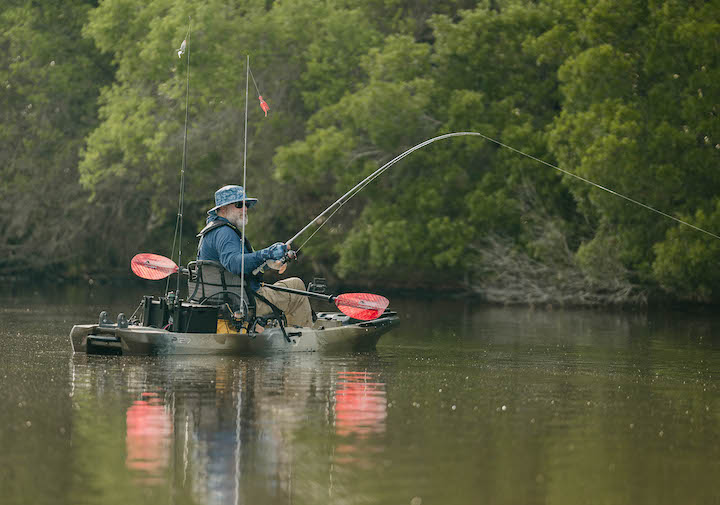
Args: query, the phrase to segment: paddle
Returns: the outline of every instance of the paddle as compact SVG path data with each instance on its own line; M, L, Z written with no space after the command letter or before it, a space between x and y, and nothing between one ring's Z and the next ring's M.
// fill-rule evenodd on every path
M262 286L273 290L285 292L321 299L335 304L340 311L352 318L360 320L372 320L378 318L385 310L389 304L389 300L382 296L369 293L348 293L337 295L328 295L289 288L265 283L261 283Z
M270 289L321 299L335 304L340 311L351 318L368 321L378 318L389 305L389 300L379 295L368 293L348 293L337 295L328 295L278 286L270 284L262 283L261 285ZM133 257L131 261L131 269L139 277L150 280L159 280L178 272L179 268L172 260L166 257L150 253L141 253Z
M141 253L133 257L131 261L131 270L139 277L150 280L159 280L165 278L174 273L178 272L179 269L175 262L166 257L150 253Z
M367 293L345 293L337 296L334 301L339 310L352 318L360 320L372 320L381 316L389 304L389 300L379 295Z

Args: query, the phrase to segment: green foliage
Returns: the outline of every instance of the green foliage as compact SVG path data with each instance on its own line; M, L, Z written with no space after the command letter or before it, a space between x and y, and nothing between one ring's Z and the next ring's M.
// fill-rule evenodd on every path
M615 100L620 101L631 101L634 93L633 63L629 56L607 44L603 44L586 50L575 57L571 57L560 67L558 75L563 84L561 88L564 97L563 106L564 111L570 112L586 109L594 104Z
M64 267L78 261L78 255L87 256L88 251L78 247L80 232L89 221L84 206L87 196L77 183L78 152L84 137L97 124L95 100L99 89L110 78L110 69L99 57L91 42L81 39L79 34L93 3L75 0L64 2L9 2L0 15L0 194L0 265L4 271L12 273Z
M582 244L578 249L575 257L587 279L591 282L600 283L606 280L623 279L627 273L622 260L618 255L621 250L619 237L607 226L600 226L596 234L591 241Z
M13 2L0 14L0 141L0 258L6 269L59 267L71 272L126 267L128 258L142 248L167 254L175 221L184 136L187 60L175 54L189 27L190 97L183 250L192 250L217 186L242 182L244 135L248 133L247 190L262 201L248 228L257 246L288 238L358 182L398 154L431 137L452 131L475 131L629 197L718 232L720 53L720 3L556 0L430 1L381 0L179 1L106 0L98 4L76 0L71 2ZM369 282L458 285L504 267L486 245L510 248L529 267L563 265L577 284L661 289L678 299L717 300L720 279L701 273L718 257L715 242L645 209L476 136L436 142L400 161L346 205L302 248L308 265L328 276ZM245 86L250 88L248 131L244 132ZM261 93L271 107L268 119L260 111L256 96ZM246 55L251 57L252 80L246 83Z
M720 254L720 240L700 233L688 227L675 226L669 230L666 239L655 244L656 259L653 265L653 272L664 288L678 298L696 301L717 302L720 297L720 273L717 267L717 259ZM707 230L720 230L720 198L713 201L714 207L709 215L702 210L698 210L693 218L688 220Z
M361 80L363 76L359 65L361 57L381 39L380 33L373 27L370 19L359 9L328 9L311 0L309 3L314 7L318 21L317 30L313 32L313 37L308 45L306 67L301 77L302 95L309 111L323 106L335 103L353 88L353 84Z
M586 45L561 65L558 75L562 82L563 109L556 119L550 137L551 146L562 166L582 176L663 211L684 215L702 213L715 198L718 181L712 166L717 163L717 149L713 150L711 138L718 138L716 113L702 88L715 96L719 89L705 79L718 69L718 56L707 52L707 38L687 35L701 33L717 37L717 5L704 5L700 11L678 2L646 3L627 2L619 11L614 2L600 2L586 9L576 23ZM673 223L655 214L567 178L567 182L585 215L601 227L591 243L605 244L614 235L614 255L646 286L658 281L668 289L672 284L666 260L654 257L658 251L667 251L669 246L658 246ZM594 246L581 249L582 263L602 263L607 251L605 247ZM696 257L702 249L712 257L712 248L698 247ZM659 260L663 265L652 265Z
M534 100L539 77L548 72L525 47L528 31L509 31L508 26L521 26L539 34L552 25L553 12L544 7L534 7L523 2L509 2L499 11L486 4L464 14L459 24L444 16L432 17L434 45L416 42L406 36L387 36L382 47L372 49L363 62L368 80L353 93L320 110L308 123L311 131L306 140L293 144L295 152L324 151L319 142L337 145L337 134L353 140L356 149L346 158L338 158L337 167L360 178L363 172L348 168L358 165L358 158L378 160L366 172L423 139L448 131L473 130L495 135L506 134L508 141L518 140L521 147L543 157L548 153L537 126L547 123L553 105ZM338 247L338 275L401 279L411 271L433 277L438 270L451 283L463 277L477 243L487 232L519 237L521 230L523 192L528 185L538 184L544 196L562 193L553 174L526 171L529 164L476 139L455 139L433 146L400 162L363 196L367 200L366 209ZM290 167L304 167L306 158L281 149L274 160L281 178L289 180ZM541 84L547 91L556 89L552 82ZM324 179L312 178L312 184L323 185ZM326 130L331 124L335 128L329 136Z

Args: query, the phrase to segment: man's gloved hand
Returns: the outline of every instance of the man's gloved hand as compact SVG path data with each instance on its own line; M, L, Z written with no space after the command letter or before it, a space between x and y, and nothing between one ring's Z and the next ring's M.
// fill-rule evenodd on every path
M284 273L286 269L288 264L286 262L282 261L268 260L267 262L267 266L272 269L278 271L279 275Z
M283 258L288 250L288 246L284 243L278 242L264 249L260 250L260 254L263 260L279 260Z

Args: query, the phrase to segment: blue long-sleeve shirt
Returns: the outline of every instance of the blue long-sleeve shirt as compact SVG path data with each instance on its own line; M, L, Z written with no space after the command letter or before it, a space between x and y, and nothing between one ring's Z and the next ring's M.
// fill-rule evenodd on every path
M209 260L218 262L227 270L240 276L243 269L242 257L244 250L240 235L230 226L219 226L205 234L201 239L199 246L197 260ZM246 236L245 240L247 247L244 257L244 271L248 284L253 291L257 291L260 286L260 279L252 275L252 271L264 262L260 252L254 252ZM229 223L225 218L211 215L208 219L208 223L219 220Z

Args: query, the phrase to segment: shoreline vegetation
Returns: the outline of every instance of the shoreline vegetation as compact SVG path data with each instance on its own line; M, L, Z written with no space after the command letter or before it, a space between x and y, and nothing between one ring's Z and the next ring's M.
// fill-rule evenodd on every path
M605 300L599 302L595 299L570 296L552 297L556 294L554 286L544 294L524 299L505 297L495 299L480 290L463 286L439 285L410 287L398 285L363 283L339 283L328 285L329 292L374 292L390 298L390 309L394 308L393 301L398 299L441 300L452 302L478 304L489 307L518 307L541 311L588 310L631 312L676 311L709 315L715 315L718 304L710 302L680 301L667 296L661 292L650 294L646 293L640 302L625 303L619 302L609 303ZM91 304L98 293L110 290L136 290L139 294L159 296L164 292L165 283L138 279L129 274L111 276L103 275L91 278L58 278L51 282L45 278L0 277L0 281L8 287L7 294L12 297L34 294L40 296L53 296L71 289L75 300L85 298ZM171 291L174 291L174 282L171 282ZM308 277L306 285L314 278Z
M328 292L349 292L372 291L391 298L391 310L393 297L420 299L435 299L454 300L460 303L479 303L489 306L525 307L540 310L575 310L586 309L632 311L639 311L663 309L706 312L715 310L719 304L712 302L701 302L675 299L660 291L642 293L630 298L620 298L611 290L604 292L582 289L562 291L555 282L543 284L517 275L525 289L513 292L511 288L501 289L495 285L477 286L444 284L440 282L410 285L406 283L349 282L335 279L328 282ZM65 277L55 277L51 279L44 274L0 276L0 280L7 288L7 293L14 297L18 293L34 293L39 294L54 290L77 289L91 294L96 291L135 289L149 295L159 296L165 289L165 281L151 281L139 279L132 274L117 272L113 274L101 273L97 275L71 278ZM297 273L309 285L317 276ZM171 276L170 291L175 291L175 282ZM181 292L185 296L186 285L182 285Z
M720 2L543 0L281 1L72 0L44 3L10 0L0 19L0 278L37 282L50 278L102 283L123 278L135 253L150 252L170 256L177 213L184 126L187 61L176 56L191 17L189 125L182 264L192 258L215 189L242 182L243 135L248 137L248 194L261 200L246 229L255 248L288 238L355 184L401 152L431 137L454 131L474 131L715 234L720 234ZM302 258L290 271L309 282L314 274L327 278L329 284L450 293L495 304L638 307L666 304L703 307L720 304L720 241L478 137L446 139L416 151L368 186L302 247ZM249 100L248 132L244 132L246 59L249 54L256 90L271 108L266 118L254 91Z

